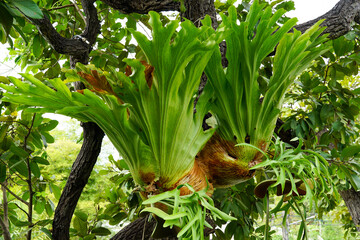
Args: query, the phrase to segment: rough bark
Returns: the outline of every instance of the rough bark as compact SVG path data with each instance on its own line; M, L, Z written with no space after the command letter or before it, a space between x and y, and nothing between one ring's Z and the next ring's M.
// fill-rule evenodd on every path
M342 191L340 191L340 194L343 199L344 200L347 207L354 223L358 232L360 232L360 210L359 212L360 204L360 191L355 191L352 187L351 189Z
M97 11L94 5L95 0L88 1L82 0L82 4L86 18L86 28L80 36L75 36L71 39L64 38L59 34L53 26L46 14L43 19L37 19L27 18L30 22L36 26L41 34L53 48L53 49L59 53L69 55L74 58L74 62L80 62L86 64L88 61L88 55L90 52L100 30L100 22L97 16Z
M156 225L156 221L153 217L149 222L147 215L146 217L142 217L136 220L122 229L123 230L119 232L109 240L129 240L148 239L152 239L151 236L153 232ZM175 237L171 237L170 234L167 238L163 238L163 240L169 240L178 239Z
M321 19L326 19L321 25L327 27L323 33L324 34L329 34L329 38L335 39L345 34L351 30L351 25L354 21L359 23L360 7L360 0L341 0L329 11L323 15L315 19L309 21L305 23L295 26L295 30L296 29L302 32L306 31L309 28Z
M83 136L84 138L82 147L72 167L71 173L63 190L55 212L53 223L53 240L65 240L69 239L69 231L71 219L78 201L83 189L87 183L90 175L95 164L101 148L102 139L104 135L103 131L94 123L81 123L84 130Z
M148 217L148 216L144 217L141 217L125 227L123 229L110 239L111 240L139 240L137 239L146 240L151 240L155 239L160 240L175 240L177 239L176 234L176 232L172 231L171 230L167 232L167 237L159 238L152 238L151 236L156 226L156 222L155 218L151 218L149 222ZM211 219L207 218L207 222L211 224L214 228L212 229L205 227L204 232L205 236L209 236L211 234L215 232L215 228L216 226L215 222ZM164 232L163 232L159 234L164 234Z

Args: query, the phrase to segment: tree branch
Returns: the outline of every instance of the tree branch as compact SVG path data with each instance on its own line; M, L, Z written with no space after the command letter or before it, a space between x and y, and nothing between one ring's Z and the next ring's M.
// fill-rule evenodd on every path
M355 22L359 23L360 15L360 0L340 0L332 9L323 15L307 22L298 25L294 27L296 29L302 32L306 31L309 28L321 19L326 19L321 25L327 27L322 34L329 34L329 39L335 39L339 37L344 35L351 30L351 23Z
M156 12L165 11L179 11L180 7L180 1L168 0L149 0L145 1L141 0L135 0L131 1L125 0L102 0L104 3L121 12L126 14L135 13L147 14L150 11L158 11Z
M295 26L296 29L302 32L304 32L318 21L322 19L326 20L320 25L328 27L323 33L329 33L329 38L334 39L339 37L345 34L351 30L351 26L352 22L360 23L360 4L359 0L340 0L335 6L335 7L323 15L307 22ZM151 0L147 1L137 0L132 1L120 0L101 0L105 3L113 8L118 10L123 13L139 13L143 14L152 11L179 11L180 3L172 0Z
M16 194L10 190L7 186L2 183L0 183L1 186L12 195L17 199L26 205L29 206L29 203L21 198Z
M93 4L94 0L89 1L81 0L82 4L86 17L86 27L83 33L77 38L68 39L61 36L52 25L49 19L45 14L43 19L35 19L27 17L30 22L36 26L41 34L53 48L53 49L59 53L69 55L77 59L78 62L86 62L88 58L88 55L91 50L92 46L96 41L96 38L100 30L100 23L97 17L97 11Z

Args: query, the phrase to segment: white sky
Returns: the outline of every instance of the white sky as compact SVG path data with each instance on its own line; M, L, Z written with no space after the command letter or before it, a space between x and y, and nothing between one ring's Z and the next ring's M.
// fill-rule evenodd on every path
M320 16L328 11L335 6L336 3L340 1L341 0L294 0L295 4L295 10L288 13L287 15L290 17L297 17L299 21L299 23L302 23L308 21L317 17Z

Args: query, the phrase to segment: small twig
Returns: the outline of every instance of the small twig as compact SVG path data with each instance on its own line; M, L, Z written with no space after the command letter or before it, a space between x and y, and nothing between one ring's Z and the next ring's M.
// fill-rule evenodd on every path
M17 199L28 206L29 206L29 203L21 198L16 194L13 192L6 186L2 183L0 183L2 187L6 189L6 191L7 191Z
M21 207L16 203L14 204L29 217L29 214Z
M103 9L98 12L99 14L105 11L109 12L113 9L111 8L107 8Z
M29 127L25 124L19 121L13 120L15 121L11 120L2 120L4 121L0 121L1 122L7 122L14 123L18 123L23 126L28 130L29 130Z
M28 215L28 220L29 224L27 236L27 240L31 240L32 230L33 222L32 224L33 208L33 196L34 194L32 186L32 181L30 164L30 160L29 155L26 159L26 163L28 172L28 177L27 182L29 190L29 196ZM36 113L34 113L32 119L32 121L29 128L27 133L24 139L23 147L26 152L27 149L27 141L31 133L34 123L36 117Z
M73 4L69 4L67 5L56 7L49 9L48 10L48 11L52 11L61 9L70 7L74 7L74 5Z

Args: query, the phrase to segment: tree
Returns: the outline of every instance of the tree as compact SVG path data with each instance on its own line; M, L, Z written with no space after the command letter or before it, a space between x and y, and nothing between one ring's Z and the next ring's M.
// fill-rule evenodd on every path
M124 63L119 63L128 53L133 51L141 53L135 45L130 44L130 33L123 29L118 31L116 23L113 18L105 18L102 28L103 38L98 40L98 50L91 53L91 47L95 43L97 34L100 28L96 9L91 1L82 1L82 5L86 18L80 25L85 24L83 33L71 39L60 37L51 24L47 15L33 16L26 12L27 7L20 6L14 1L0 5L5 12L10 13L7 7L12 4L24 14L30 22L37 26L40 32L54 48L58 53L71 55L69 62L64 65L74 67L76 62L87 64L90 53L95 66L105 68L112 65L124 70ZM54 217L54 224L53 235L55 239L60 239L68 230L71 218L82 189L85 185L98 155L102 133L94 124L86 123L84 127L84 142L83 147L75 163L67 185L64 190ZM212 4L195 1L188 2L186 1L182 4L169 1L154 1L142 2L133 1L129 3L118 1L104 1L96 3L100 15L104 16L109 13L101 10L110 6L125 13L143 13L153 10L159 11L173 9L186 9L181 15L199 24L198 19L209 13L214 19L215 9ZM350 24L354 21L358 21L359 5L358 1L340 1L332 11L320 18L326 18L323 24L329 27L324 31L330 33L330 38L336 38L350 31ZM59 55L48 47L45 41L37 34L32 40L32 51L35 56L19 58L24 67L30 60L41 59L45 56L54 56L59 59ZM341 68L334 64L335 73L344 72L349 75L356 71L357 59L352 55L346 56L356 50L356 44L352 45L352 49L343 50L334 43L335 52L337 57L345 55L345 59L351 59L353 65L344 63ZM8 33L16 35L14 29L23 35L24 43L29 39L25 34L32 33L31 27L20 29L22 19L16 15L14 24L7 22L3 22L4 28L4 36ZM76 4L67 5L51 8L49 3L43 7L51 10L48 14L61 22L65 20L58 17L55 13L53 17L51 12L56 10L65 15L71 12L61 12L69 6L75 18L81 19L82 14ZM60 74L60 66L51 57L49 63L54 65L45 72L45 77L54 78ZM135 19L144 22L147 16L136 14L127 16L127 27L135 28ZM315 21L295 27L297 29L303 31L313 25ZM71 29L64 29L59 23L58 30L63 31L65 36L69 36ZM236 10L245 16L244 6L246 6L246 1ZM270 74L266 75L269 68L262 68L266 88L266 77L270 78ZM358 152L347 150L353 154L341 156L348 159ZM345 22L338 20L340 14L346 14ZM345 117L351 120L357 111L354 107L354 112ZM112 16L121 18L126 16L115 12ZM318 88L315 93L325 95L322 88ZM118 43L125 35L126 41L124 45ZM346 144L350 144L350 140L340 147L340 151L346 148ZM289 3L279 4L278 8L287 7ZM271 60L265 60L266 66L271 66ZM36 73L39 67L29 67L28 71L32 68ZM304 137L299 129L296 133L300 137ZM74 191L78 192L76 198L68 198L74 195ZM38 73L35 77L42 78L44 74ZM111 42L115 42L112 49L108 47ZM332 90L338 88L335 78L334 86ZM74 35L78 34L78 28L75 27ZM305 76L301 78L306 82L309 78ZM318 111L328 112L325 107ZM354 180L350 171L349 179ZM223 65L227 64L225 59L222 59ZM14 43L21 45L23 40ZM250 142L254 145L253 139L251 135ZM334 62L342 60L341 58L336 58ZM237 137L246 138L239 133ZM306 125L304 124L302 131L306 130ZM207 70L209 76L212 69ZM226 7L220 4L220 9ZM227 48L223 44L221 49ZM281 19L284 23L287 19ZM216 22L212 23L216 28ZM295 130L299 127L295 124ZM316 131L317 126L312 129ZM103 61L104 57L108 61ZM332 68L328 67L328 72ZM265 96L264 101L268 101ZM225 185L229 183L225 180ZM311 149L308 145L304 146ZM6 39L11 41L10 37ZM67 203L71 200L71 204Z

